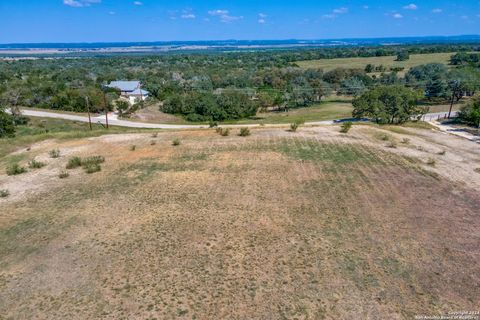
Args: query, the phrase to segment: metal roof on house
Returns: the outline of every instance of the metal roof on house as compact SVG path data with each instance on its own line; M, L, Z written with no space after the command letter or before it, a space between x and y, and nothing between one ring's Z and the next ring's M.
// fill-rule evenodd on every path
M131 92L128 93L131 95L139 95L148 96L149 94L149 92L145 90L139 89L137 89Z
M111 83L107 85L107 87L114 88L116 88L122 91L125 91L130 92L134 91L140 87L140 81L112 81Z

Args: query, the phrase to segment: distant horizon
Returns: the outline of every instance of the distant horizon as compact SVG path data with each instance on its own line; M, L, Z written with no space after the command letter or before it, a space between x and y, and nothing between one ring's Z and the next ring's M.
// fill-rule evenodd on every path
M480 41L480 33L478 34L466 34L444 35L401 36L364 37L349 37L327 38L306 38L264 39L244 39L236 38L214 39L192 40L163 40L141 41L89 41L67 42L18 42L0 43L0 46L9 46L20 45L24 46L33 45L77 45L126 44L187 44L210 43L243 42L247 43L248 42L256 43L267 42L283 44L290 42L295 42L295 44L301 44L301 42L308 42L305 44L312 44L324 42L330 42L352 40L362 40L364 41L371 40L429 40L442 39L449 40L453 42L470 41Z

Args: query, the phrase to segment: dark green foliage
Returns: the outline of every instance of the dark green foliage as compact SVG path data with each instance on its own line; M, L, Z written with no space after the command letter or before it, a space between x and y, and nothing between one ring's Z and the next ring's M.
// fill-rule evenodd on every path
M5 112L5 108L0 107L0 138L7 137L13 137L15 134L15 124L13 116Z
M353 125L353 123L351 122L345 122L341 125L341 129L340 132L343 133L348 133L349 131Z
M421 95L419 93L411 89L400 86L382 86L373 89L365 93L361 96L353 101L353 116L358 118L367 117L373 118L378 123L402 123L407 121L412 117L426 112L416 104Z
M240 131L239 136L246 137L246 136L250 136L251 134L250 129L247 127L243 127L245 128L241 128Z
M45 163L37 161L37 160L34 159L28 162L28 167L31 169L37 169L41 168L45 166Z
M92 156L81 160L81 162L82 166L86 166L96 164L100 164L105 162L105 158L102 156Z
M480 98L477 97L468 104L462 108L458 115L459 119L471 125L475 126L480 127Z
M69 159L67 165L66 164L66 169L74 169L82 166L82 159L80 157L76 156Z
M11 176L14 175L18 175L26 172L27 170L23 167L21 166L17 163L16 163L7 167L6 171L7 175Z
M410 59L410 56L408 51L406 50L402 50L398 52L397 55L396 61L406 61Z
M5 189L1 189L3 190L0 190L0 198L5 198L9 196L10 194L11 193L7 190Z
M290 131L292 132L296 132L299 126L299 124L295 122L291 124L290 125Z

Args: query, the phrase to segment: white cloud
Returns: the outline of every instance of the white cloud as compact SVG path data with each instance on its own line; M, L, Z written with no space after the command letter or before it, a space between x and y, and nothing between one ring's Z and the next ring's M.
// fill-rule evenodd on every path
M181 18L184 19L194 19L196 18L195 14L191 13L185 13L181 15Z
M339 8L335 9L333 11L334 14L343 14L348 13L348 8L344 7Z
M462 15L460 18L464 20L468 20L470 18L466 15Z
M266 20L264 19L258 19L258 23L261 24L265 24L266 22Z
M266 18L267 16L267 15L263 13L259 13L258 16L261 18Z
M65 0L63 1L64 5L66 5L72 7L87 7L91 5L92 4L101 3L101 0Z
M134 1L133 4L137 6L142 6L143 4L143 2L139 1Z
M259 13L258 16L258 23L260 24L264 24L268 21L266 21L267 15L263 13Z
M442 13L443 11L443 10L439 8L436 8L432 10L432 13Z
M399 13L395 13L391 16L396 19L400 19L403 18L403 15Z
M332 19L336 18L336 15L334 14L326 14L322 15L322 18L327 19Z
M370 7L368 5L364 5L363 8L363 9L368 10Z
M403 7L403 9L408 10L416 10L418 9L417 5L412 3L413 4L409 4Z
M117 13L113 11L109 11L108 14L110 15L114 15Z
M231 16L228 10L211 10L207 12L209 15L219 17L220 21L226 23L232 22L234 21L243 19L243 16Z

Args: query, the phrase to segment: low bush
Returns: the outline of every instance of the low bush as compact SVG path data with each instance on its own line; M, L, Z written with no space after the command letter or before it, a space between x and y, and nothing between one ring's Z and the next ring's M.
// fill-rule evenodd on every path
M431 166L435 166L436 162L436 160L432 158L428 158L426 163Z
M150 143L150 145L153 145L151 146L156 145L156 142L152 140Z
M49 156L52 158L59 158L60 156L60 150L58 149L54 149L49 151Z
M397 144L393 141L392 141L386 144L388 145L385 145L389 148L397 148Z
M296 132L299 126L299 124L295 122L291 124L290 125L290 131L292 132Z
M243 127L245 128L241 128L240 131L239 136L246 137L246 136L250 136L251 134L250 129L247 127Z
M136 145L132 145L129 149L131 151L135 151L136 149Z
M476 171L474 172L480 173L480 167L473 170Z
M172 142L173 147L174 146L178 146L182 143L181 142L178 138L176 140L175 138Z
M209 121L209 127L211 128L218 127L218 123L215 121Z
M66 169L74 169L82 166L82 159L80 157L76 156L69 159L67 165L66 164Z
M2 190L0 190L0 198L5 198L9 196L10 194L10 192L8 190L4 189Z
M151 135L152 138L157 138L158 137L158 133L156 132Z
M89 164L84 166L85 172L89 174L90 174L101 171L101 167L100 164L96 163L91 163Z
M446 154L446 150L442 150L437 153L439 155L445 155Z
M353 123L351 122L344 122L341 127L341 128L340 132L343 133L348 133L351 128L353 125Z
M406 138L403 138L401 141L402 144L409 144L410 143L410 139Z
M59 178L62 179L64 179L68 177L69 177L69 173L67 171L63 171L59 174Z
M34 159L28 162L28 167L31 169L37 169L41 168L45 166L45 163L37 161Z
M230 129L229 128L225 128L217 127L216 130L217 133L222 136L229 136L230 132Z
M82 166L86 167L86 166L99 164L105 162L105 158L102 156L92 156L86 158L81 161Z
M6 170L7 175L11 176L14 175L18 175L26 172L27 170L23 167L21 166L17 163L10 165Z

